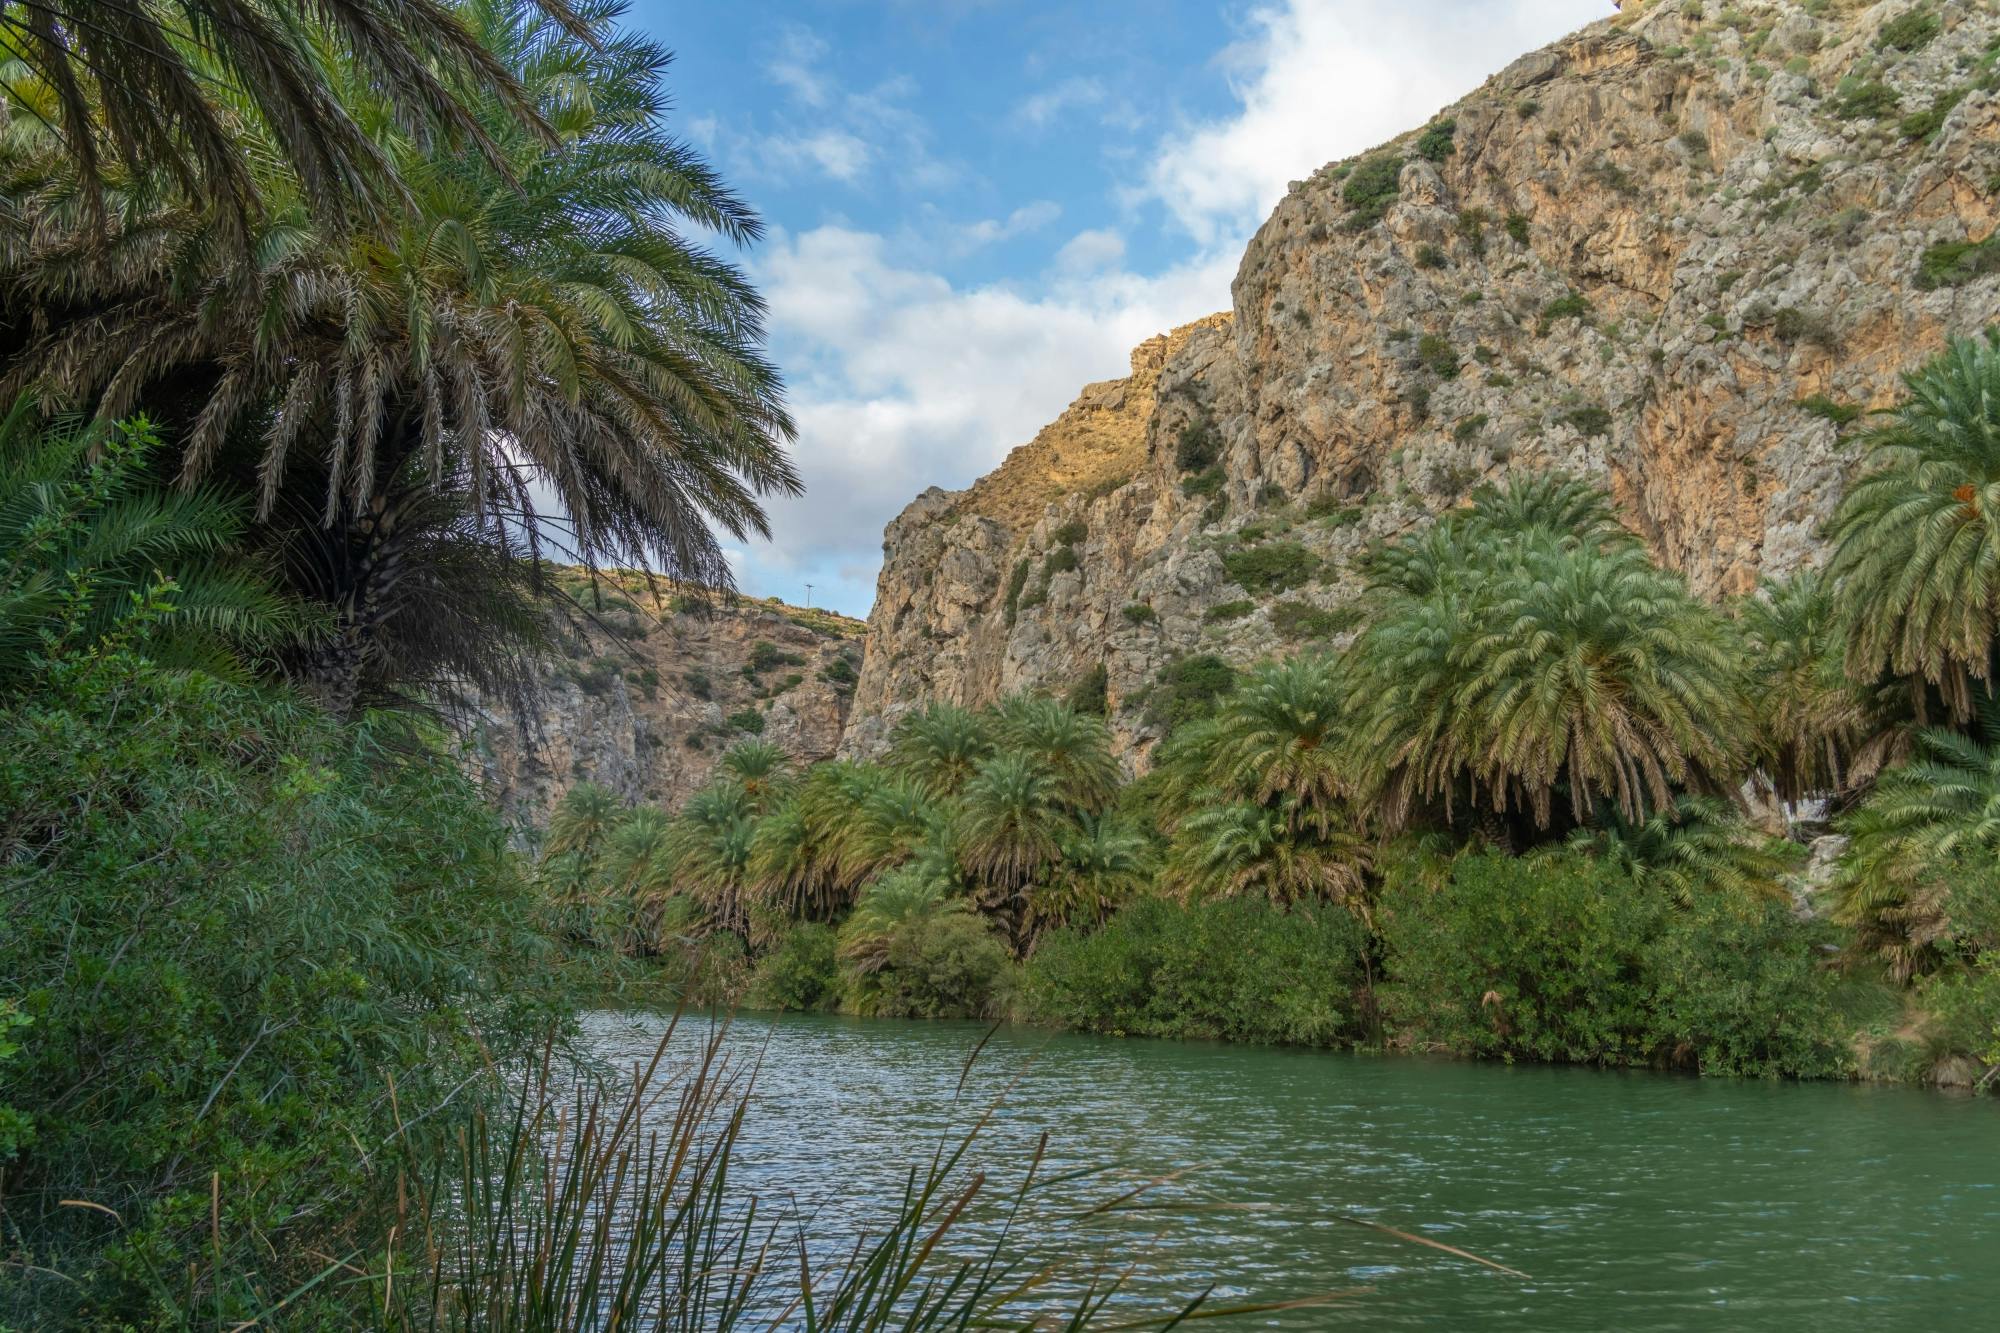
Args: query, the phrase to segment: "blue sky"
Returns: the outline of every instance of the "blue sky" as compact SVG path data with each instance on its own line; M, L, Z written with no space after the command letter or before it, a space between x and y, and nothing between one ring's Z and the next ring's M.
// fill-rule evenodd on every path
M787 375L807 496L770 505L774 536L733 553L745 592L813 602L864 616L873 596L883 525L926 486L964 487L1056 415L1086 382L1124 374L1130 348L1149 335L1229 305L1228 286L1245 243L1291 180L1417 124L1523 52L1611 12L1610 0L1097 0L1059 5L977 0L769 0L748 5L637 0L628 18L675 49L673 128L702 147L768 220L771 237L744 258L772 305L772 352Z

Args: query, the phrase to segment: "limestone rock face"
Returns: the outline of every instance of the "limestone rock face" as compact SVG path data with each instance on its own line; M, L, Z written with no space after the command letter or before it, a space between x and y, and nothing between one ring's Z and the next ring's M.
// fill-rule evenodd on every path
M469 760L503 810L518 822L538 827L562 795L580 781L597 781L633 804L676 806L706 782L724 750L751 735L776 744L801 765L833 757L849 711L860 653L861 623L832 613L749 599L678 611L671 597L650 595L641 581L610 575L600 610L586 592L575 596L593 612L567 633L562 652L540 673L541 695L526 718L497 701L485 701L468 733Z
M966 492L927 491L891 524L844 754L875 754L902 713L934 699L981 705L1019 687L1061 692L1102 662L1119 749L1136 769L1158 735L1143 702L1163 667L1198 652L1240 662L1352 634L1356 555L1370 543L1415 529L1510 470L1560 468L1601 479L1629 525L1705 596L1726 597L1824 558L1819 532L1858 459L1852 414L1895 401L1900 378L1944 344L2000 320L2000 241L1953 266L1950 246L1987 241L2000 216L2000 5L1961 0L1930 4L1935 33L1883 28L1915 6L1633 0L1617 15L1516 61L1424 128L1296 183L1248 247L1233 285L1233 310L1142 345L1128 380L1090 386L1053 425Z

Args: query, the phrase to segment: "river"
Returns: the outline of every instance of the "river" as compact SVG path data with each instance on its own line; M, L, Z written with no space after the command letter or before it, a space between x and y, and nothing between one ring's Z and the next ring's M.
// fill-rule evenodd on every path
M903 1185L907 1168L989 1106L999 1106L974 1154L998 1181L1015 1180L1042 1130L1051 1135L1051 1171L1092 1164L1148 1176L1197 1166L1163 1193L1171 1199L1229 1206L1119 1218L1102 1236L1108 1252L1144 1255L1133 1289L1158 1300L1216 1283L1216 1299L1275 1299L1365 1287L1331 1306L1250 1320L1248 1326L1599 1329L1893 1329L1977 1324L2000 1311L2000 1101L1897 1088L1737 1081L1636 1072L1455 1062L999 1029L960 1082L984 1028L975 1025L745 1014L727 1032L733 1058L758 1065L736 1179L766 1197L795 1199L827 1237L866 1227ZM650 1055L665 1025L656 1015L601 1015L590 1020L593 1043L621 1064ZM1343 1215L1414 1233L1520 1271L1521 1278L1341 1220ZM1066 1186L1065 1206L1104 1199L1127 1187L1109 1176Z

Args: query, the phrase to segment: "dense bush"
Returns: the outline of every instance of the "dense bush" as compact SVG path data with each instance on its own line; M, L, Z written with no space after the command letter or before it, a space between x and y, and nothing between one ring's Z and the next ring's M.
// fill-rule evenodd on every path
M1225 570L1232 580L1250 592L1267 594L1285 591L1312 582L1320 572L1320 561L1309 549L1295 541L1274 541L1265 544L1227 552L1222 559Z
M751 977L748 999L755 1006L775 1009L810 1011L837 1007L842 995L842 981L836 951L836 936L832 928L822 923L804 922L789 929L761 956Z
M1840 1072L1830 980L1817 963L1818 935L1792 920L1785 903L1713 893L1679 909L1614 865L1572 851L1521 858L1486 851L1462 856L1444 867L1405 861L1387 878L1381 912L1388 979L1381 994L1392 1025L1411 1045L1474 1054L1613 1064L1685 1065L1708 1072L1813 1076Z
M1176 468L1183 473L1204 471L1219 461L1221 450L1221 439L1212 422L1205 416L1196 416L1183 426L1176 439L1174 458Z
M944 914L924 918L897 932L888 944L886 966L870 977L860 1005L867 1012L886 1017L926 1017L986 1018L1003 1013L1013 992L1014 966L1007 948L982 918L968 914Z
M1271 1043L1330 1045L1362 1036L1365 931L1345 910L1325 904L1288 912L1256 899L1217 899L1187 905L1149 897L1126 907L1095 934L1061 931L1046 937L1026 969L1023 1003L1037 1020L1093 1031L1144 1036L1214 1038Z
M1922 253L1916 283L1920 289L1928 290L1964 284L2000 271L2000 234L1978 242L1946 242L1930 246Z
M1392 154L1383 154L1362 160L1347 177L1342 187L1342 199L1350 211L1348 225L1358 230L1371 226L1379 220L1398 196L1402 162Z
M1213 654L1196 654L1176 661L1163 668L1143 697L1146 716L1155 725L1169 730L1212 713L1217 700L1234 688L1238 673L1227 661Z
M417 1145L398 1141L398 1115L444 1136L485 1085L482 1071L520 1058L565 1015L538 903L508 854L503 828L452 763L406 723L372 718L346 729L287 699L114 655L54 663L31 695L0 708L0 988L30 1025L17 1030L5 1101L26 1119L27 1148L6 1173L9 1242L27 1261L69 1276L42 1288L37 1327L83 1319L154 1327L193 1316L247 1319L310 1280L332 1256L379 1246L399 1161ZM59 1205L82 1198L118 1216Z

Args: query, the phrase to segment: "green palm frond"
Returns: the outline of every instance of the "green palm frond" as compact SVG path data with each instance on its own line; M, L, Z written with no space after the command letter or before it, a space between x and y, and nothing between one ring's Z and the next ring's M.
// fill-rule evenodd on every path
M1936 966L1953 944L1952 889L1971 867L1990 868L2000 856L2000 701L1982 700L1979 738L1937 728L1918 735L1913 759L1885 773L1861 805L1841 822L1851 844L1834 884L1835 918L1855 928L1862 947L1880 955L1897 975L1905 978Z
M997 711L995 734L1000 747L1038 763L1050 780L1059 801L1080 811L1098 811L1115 793L1123 775L1110 749L1110 729L1102 717L1080 712L1061 700L1020 694L1003 701Z
M1908 692L1892 686L1875 686L1856 681L1845 670L1846 621L1829 580L1816 571L1804 571L1784 580L1768 581L1738 609L1750 662L1759 762L1782 796L1792 800L1845 794L1869 784L1882 769L1907 757L1912 737Z
M1449 577L1416 594L1388 584L1381 592L1376 619L1355 646L1367 704L1357 752L1375 756L1384 809L1391 825L1405 823L1417 804L1472 799L1499 811L1524 809L1547 828L1556 792L1567 788L1571 818L1580 822L1602 801L1630 820L1671 804L1677 790L1723 791L1739 779L1748 728L1742 685L1743 655L1732 625L1695 598L1680 577L1654 568L1635 543L1537 530L1473 547Z
M1570 845L1586 848L1613 862L1640 883L1687 907L1706 893L1748 898L1782 895L1781 877L1796 869L1802 855L1798 845L1764 835L1748 825L1739 810L1718 798L1683 795L1669 808L1653 811L1642 822L1629 823L1607 812L1596 827L1577 830Z
M1953 718L1967 720L1993 679L1993 646L2000 631L2000 333L1981 339L1959 339L1905 381L1909 396L1865 439L1871 466L1844 494L1828 530L1834 549L1827 568L1847 615L1846 667L1856 679L1871 682L1886 672L1936 688Z
M938 703L906 715L898 723L891 737L889 764L914 779L935 797L955 797L995 748L988 721L977 714L954 705Z
M240 508L214 492L173 493L151 484L143 474L147 456L158 448L158 435L144 418L111 428L87 429L72 423L43 428L18 409L0 427L0 678L24 680L31 660L62 651L88 651L132 628L143 636L143 650L158 664L238 677L274 652L304 642L319 625L299 602L276 591L266 572L237 551L244 524Z

